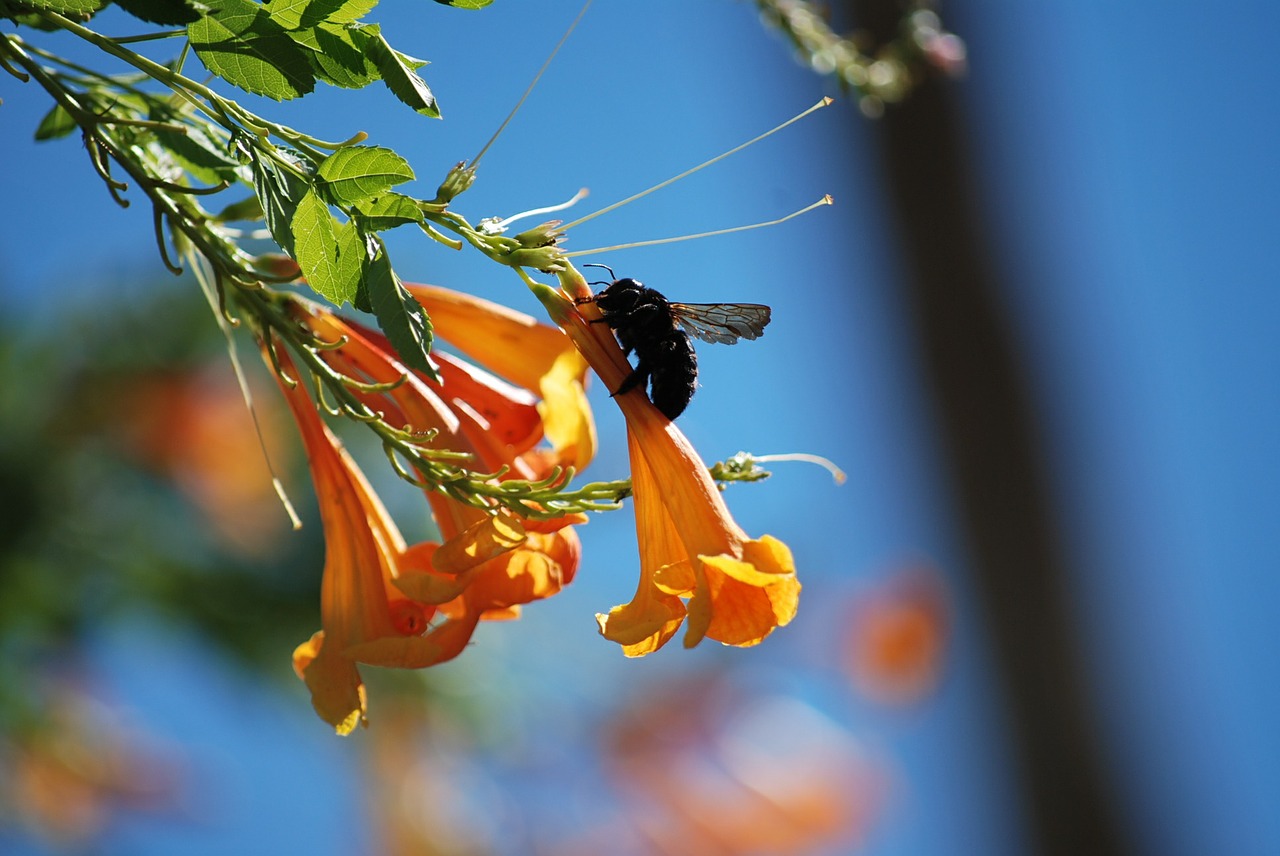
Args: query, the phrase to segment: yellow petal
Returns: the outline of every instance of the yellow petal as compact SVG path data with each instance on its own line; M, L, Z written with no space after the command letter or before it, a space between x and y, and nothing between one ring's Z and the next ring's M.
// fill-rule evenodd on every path
M743 558L763 573L772 573L795 574L795 568L793 556L788 546L780 540L766 534L757 539L746 542L743 546Z
M751 564L723 556L699 557L706 575L706 592L712 604L712 617L705 635L723 643L743 647L757 644L777 627L786 624L794 617L798 604L800 585L793 574L763 574Z
M594 458L597 442L595 426L583 385L586 363L576 350L567 350L557 358L550 371L541 378L538 387L542 400L537 407L543 421L544 435L558 454L558 458L565 464L581 470Z
M364 687L355 663L338 652L329 651L324 645L324 632L320 631L296 649L293 656L295 669L306 684L311 693L313 706L319 716L334 727L338 735L347 735L358 725L367 723L367 703Z
M524 528L511 512L502 511L493 515L488 515L439 547L432 558L433 566L438 572L448 574L459 574L515 548L526 540Z
M680 596L689 596L695 592L697 584L694 563L686 560L665 565L659 568L654 575L654 583L657 588L665 593Z
M654 591L648 596L639 596L630 603L613 607L607 615L597 614L596 618L600 632L604 637L621 645L625 656L636 657L653 652L666 643L679 627L685 615L685 606L679 598Z

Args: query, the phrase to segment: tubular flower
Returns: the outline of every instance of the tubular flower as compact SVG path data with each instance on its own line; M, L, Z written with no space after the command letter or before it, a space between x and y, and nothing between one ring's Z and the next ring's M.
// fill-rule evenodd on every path
M465 648L480 620L514 617L523 603L553 595L574 578L580 555L579 539L569 524L586 522L585 514L570 515L551 521L523 521L509 511L466 504L430 490L427 495L443 540L406 547L400 539L387 579L393 595L445 619L422 635L377 633L347 639L343 653L348 661L400 668L424 668L454 658ZM352 387L352 393L396 429L435 433L428 446L469 454L484 472L510 465L514 477L545 468L548 461L531 448L542 435L535 410L532 421L527 411L536 406L530 394L460 361L442 360L441 382L430 381L406 369L380 335L317 306L293 305L294 318L322 339L336 344L317 352L335 371L367 385ZM313 408L308 407L309 417L319 423Z
M406 287L427 311L437 334L471 359L482 362L493 372L521 388L538 393L537 413L541 418L544 435L552 447L551 464L584 468L594 456L596 445L594 425L584 391L587 364L574 345L560 330L503 306L476 297L433 286L407 283ZM452 361L437 353L444 373Z
M289 385L282 380L280 385L300 429L318 499L325 539L325 564L321 585L321 629L294 651L294 669L309 688L317 714L343 735L366 722L366 696L352 648L385 638L402 639L421 659L437 651L442 646L435 631L427 632L436 607L411 599L395 586L407 548L404 539L356 464L321 420L301 384ZM285 353L277 354L283 369L292 373L292 365Z
M760 643L774 628L788 624L796 612L800 588L790 550L782 541L767 535L752 540L733 519L705 465L681 431L651 404L641 388L614 397L626 419L640 557L640 580L634 600L597 617L602 635L622 645L627 656L641 656L662 647L686 620L685 647L693 647L706 636L729 645L748 646ZM538 295L609 389L617 389L632 370L607 325L589 323L599 312L592 304L584 304L581 312L560 294L549 289ZM583 298L590 293L579 274L562 274L562 282L570 293Z

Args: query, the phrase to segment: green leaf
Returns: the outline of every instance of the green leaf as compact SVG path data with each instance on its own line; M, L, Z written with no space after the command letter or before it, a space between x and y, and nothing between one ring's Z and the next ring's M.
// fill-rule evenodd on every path
M423 224L424 220L422 211L412 197L392 192L388 192L360 202L355 205L358 220L362 228L369 231L383 231L409 223Z
M472 10L477 10L485 7L491 4L494 0L435 0L439 3L457 8Z
M214 139L199 125L183 124L181 116L163 101L156 100L151 102L148 116L151 120L184 126L186 133L174 129L158 128L152 130L155 139L195 178L208 184L216 184L221 181L234 182L248 179L248 174L236 158L226 150L225 145Z
M363 253L364 244L353 224L339 225L325 201L314 191L308 191L299 202L292 221L292 228L296 243L294 255L311 288L338 306L353 300L360 285L360 278L364 262Z
M324 20L334 24L348 24L356 22L374 8L379 0L343 0L333 3L317 2L317 5L333 5L337 8L325 14Z
M379 238L377 244L379 252L366 262L364 269L364 284L375 318L405 365L423 372L434 378L438 377L428 358L432 343L432 328L424 308L404 287L392 269L384 246Z
M348 146L337 150L322 162L317 171L320 187L334 204L351 204L373 197L386 191L394 185L414 179L414 174L407 161L390 149L365 146Z
M316 26L322 23L343 24L354 23L374 8L379 0L269 0L264 6L273 19L287 29L296 29Z
M107 0L25 0L21 5L54 12L62 14L75 15L93 14L102 8Z
M166 25L186 25L196 21L204 14L208 12L208 7L201 3L190 0L115 0L116 5L137 18L152 23Z
M60 104L54 106L39 123L34 135L34 140L41 141L55 139L66 136L78 127L71 115Z
M262 219L264 214L260 200L255 196L249 196L245 198L227 205L212 218L217 222L254 221Z
M298 203L308 191L307 184L291 173L278 167L261 157L253 158L252 165L254 190L262 206L264 220L275 241L287 253L294 256L295 244L292 222Z
M201 60L210 71L232 84L252 93L266 96L276 100L288 100L309 93L314 87L314 75L304 52L262 7L248 0L213 0L213 12L188 26L189 41Z
M358 43L352 30L348 27L326 23L322 23L312 27L293 30L288 33L293 40L306 49L306 55L316 77L334 85L346 88L361 88L380 78L380 73Z
M441 118L434 96L428 86L413 70L414 60L392 49L379 30L369 34L370 26L357 31L367 34L366 53L380 72L384 82L396 97L420 114L435 118Z

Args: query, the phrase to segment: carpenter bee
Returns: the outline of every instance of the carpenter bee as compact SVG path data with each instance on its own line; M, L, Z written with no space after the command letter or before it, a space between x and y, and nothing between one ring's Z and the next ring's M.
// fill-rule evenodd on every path
M600 322L607 323L614 331L626 355L636 354L637 366L612 395L618 395L648 384L650 401L672 421L682 413L690 401L696 387L697 361L690 336L712 343L734 344L741 338L757 339L770 320L771 310L766 305L737 303L693 304L668 301L661 293L631 278L614 278L602 291L590 298L579 298L578 303L595 302L601 312ZM586 265L605 268L613 278L613 270L604 265Z

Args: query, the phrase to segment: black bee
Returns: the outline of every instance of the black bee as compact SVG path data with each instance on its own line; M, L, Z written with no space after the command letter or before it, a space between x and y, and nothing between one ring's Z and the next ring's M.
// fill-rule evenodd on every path
M690 401L696 387L697 361L690 335L707 342L733 344L741 338L757 339L770 320L771 310L766 305L734 303L693 304L668 301L661 293L631 278L615 279L592 298L579 299L578 303L595 302L602 314L601 322L607 323L613 330L628 357L634 351L638 360L635 369L612 394L618 395L648 384L650 401L672 421L682 413ZM587 265L606 268L613 277L613 270L604 265Z

